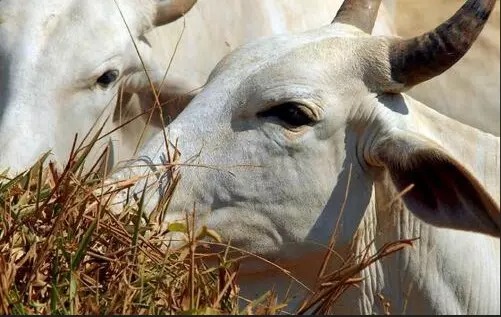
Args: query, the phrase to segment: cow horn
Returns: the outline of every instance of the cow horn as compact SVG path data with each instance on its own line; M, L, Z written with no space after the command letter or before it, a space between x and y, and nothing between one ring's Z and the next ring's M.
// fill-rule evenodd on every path
M389 53L389 59L391 67L391 75L393 80L404 85L404 89L408 88L437 76L455 64L469 49L483 28L494 6L496 0L469 0L450 18L435 29L418 37L404 40L396 40L390 44Z
M342 23L352 25L360 29L366 33L370 34L374 26L381 0L345 0L338 11L332 23Z
M198 0L157 0L157 14L154 23L155 26L159 26L170 23L181 17L190 10L197 1Z

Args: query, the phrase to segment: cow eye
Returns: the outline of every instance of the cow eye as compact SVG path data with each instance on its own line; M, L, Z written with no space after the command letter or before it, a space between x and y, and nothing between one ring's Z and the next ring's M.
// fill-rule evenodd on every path
M119 75L119 74L118 70L109 70L105 72L97 79L96 83L100 85L101 87L106 88L111 84L116 81Z
M311 111L306 106L293 102L289 102L272 107L265 111L258 113L258 117L274 117L278 119L284 123L288 126L293 127L298 127L308 125L312 125L316 121Z

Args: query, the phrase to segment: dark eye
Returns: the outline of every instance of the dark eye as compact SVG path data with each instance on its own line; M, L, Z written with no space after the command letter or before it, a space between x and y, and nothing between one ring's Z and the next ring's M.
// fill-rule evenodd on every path
M289 126L294 127L298 127L306 125L310 125L314 123L315 119L312 113L308 110L306 106L297 103L291 102L286 103L275 106L268 110L257 113L258 117L274 117L280 120Z
M105 88L109 86L112 83L118 79L119 74L118 70L108 70L99 77L96 82L101 86Z

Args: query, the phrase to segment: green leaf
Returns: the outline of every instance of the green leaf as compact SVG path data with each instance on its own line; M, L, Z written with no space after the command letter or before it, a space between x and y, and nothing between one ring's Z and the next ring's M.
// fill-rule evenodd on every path
M204 238L209 237L220 243L222 242L222 238L221 237L216 231L212 229L208 229L206 226L202 226L202 227L198 234L197 235L196 239L199 240Z
M81 240L77 251L71 263L71 267L72 271L76 270L86 253L87 248L89 244L93 233L97 225L97 217L92 223L91 225L84 234L82 240Z
M176 222L168 225L168 231L171 232L176 232L187 233L187 228L185 224L180 222Z

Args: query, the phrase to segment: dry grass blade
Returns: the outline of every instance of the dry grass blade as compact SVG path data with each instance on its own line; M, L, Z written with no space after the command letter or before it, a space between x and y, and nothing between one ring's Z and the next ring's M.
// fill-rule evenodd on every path
M374 254L369 256L367 252L363 252L360 259L354 258L347 262L340 268L329 274L322 277L318 287L312 295L303 303L302 307L298 310L298 314L304 314L308 312L312 312L316 314L329 314L336 300L350 287L354 286L363 280L359 275L365 268L387 256L399 251L406 247L412 246L415 239L406 239L397 241L386 243Z

